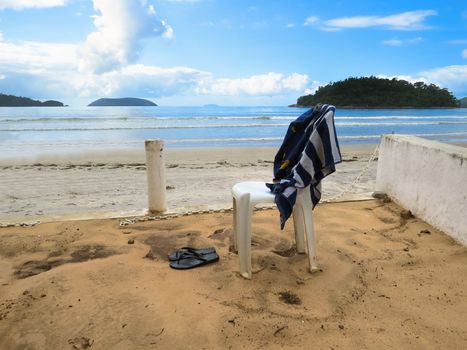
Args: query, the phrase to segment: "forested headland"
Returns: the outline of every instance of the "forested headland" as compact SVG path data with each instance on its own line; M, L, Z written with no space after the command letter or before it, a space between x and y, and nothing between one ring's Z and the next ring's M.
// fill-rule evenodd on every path
M321 86L314 94L299 97L295 106L302 107L312 106L318 103L325 103L332 104L338 107L359 108L423 108L460 107L460 101L454 97L452 93L446 89L433 84L427 84L423 82L411 83L407 81L394 78L392 79L387 79L372 76L368 77L351 77L341 81L331 83L325 86Z
M0 107L32 107L36 106L57 107L63 107L64 105L63 103L58 101L52 100L45 101L43 102L25 97L16 96L12 95L8 95L0 93Z

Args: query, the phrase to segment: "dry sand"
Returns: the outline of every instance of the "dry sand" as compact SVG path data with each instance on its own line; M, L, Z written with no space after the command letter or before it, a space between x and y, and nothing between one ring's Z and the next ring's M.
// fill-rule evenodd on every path
M112 216L129 214L140 215L145 213L147 206L147 190L144 152L129 152L76 154L65 157L50 156L37 159L0 160L0 223L44 221L54 218L72 217L76 218ZM169 209L193 210L231 207L231 188L236 182L252 180L272 181L272 162L277 148L221 148L219 149L178 149L166 151L167 200ZM338 165L338 171L323 180L323 200L329 199L341 193L366 166L376 145L343 146L344 162ZM359 183L351 189L351 199L357 195L366 199L374 190L376 161L373 161Z
M467 249L420 220L400 218L401 209L393 204L372 200L358 202L321 204L314 210L318 258L321 270L313 274L307 273L307 256L294 254L292 222L288 222L284 231L280 232L277 210L255 211L253 221L253 280L245 280L238 275L238 258L230 249L232 213L218 213L186 216L162 221L146 221L120 228L118 219L58 222L45 223L31 227L0 228L0 349L289 349L467 349ZM165 259L168 252L183 245L215 246L220 256L220 262L187 271L172 270Z

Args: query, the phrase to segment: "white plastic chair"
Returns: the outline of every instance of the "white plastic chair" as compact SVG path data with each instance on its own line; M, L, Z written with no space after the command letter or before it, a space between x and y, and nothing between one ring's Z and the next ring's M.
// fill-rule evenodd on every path
M251 220L253 208L260 203L274 203L275 195L266 187L264 182L242 182L232 186L233 207L234 244L239 256L240 266L240 274L247 279L251 279L252 275L251 266ZM302 253L308 252L309 268L310 272L318 268L315 255L315 243L313 227L312 208L312 204L308 188L297 190L297 197L293 212L294 227L297 252ZM306 248L305 245L305 236L306 238Z

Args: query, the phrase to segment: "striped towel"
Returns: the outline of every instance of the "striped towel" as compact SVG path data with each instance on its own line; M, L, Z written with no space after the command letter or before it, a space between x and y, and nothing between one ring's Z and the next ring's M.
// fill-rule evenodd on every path
M335 165L342 161L334 123L335 106L329 105L318 105L303 114L290 124L282 145L277 154L274 161L274 181L279 181L272 184L266 184L275 195L275 201L280 213L281 229L283 229L286 221L292 213L297 194L297 189L304 188L309 185L313 208L321 199L321 180L335 171Z

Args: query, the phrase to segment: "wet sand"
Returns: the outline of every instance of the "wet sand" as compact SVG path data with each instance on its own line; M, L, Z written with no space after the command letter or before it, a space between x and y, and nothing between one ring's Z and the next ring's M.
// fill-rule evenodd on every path
M147 207L147 191L145 157L144 151L80 154L64 156L47 156L37 159L18 159L0 160L1 179L0 184L0 224L23 222L46 221L52 219L96 217L113 217L121 215L144 215ZM250 180L265 181L272 181L272 162L277 149L273 148L219 148L217 149L170 149L165 152L168 208L172 210L194 210L231 207L231 187L237 182ZM346 190L359 173L369 164L368 170L344 198L368 198L374 190L376 169L376 160L368 164L368 160L377 145L354 145L342 147L344 161L337 166L337 171L323 180L323 201L334 197Z

